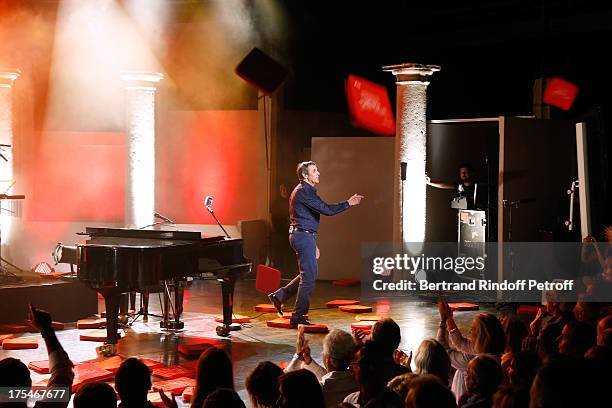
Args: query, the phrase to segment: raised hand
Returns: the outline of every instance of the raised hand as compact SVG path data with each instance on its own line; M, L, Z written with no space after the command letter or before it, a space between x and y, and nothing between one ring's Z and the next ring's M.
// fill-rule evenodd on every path
M347 200L350 206L352 206L359 205L364 196L358 194L354 194Z
M154 387L154 391L158 392L163 403L166 408L178 408L178 406L176 402L174 393L171 393L171 397L168 397L165 393L161 388Z
M52 327L52 319L50 314L44 310L38 309L31 304L29 304L29 312L28 314L33 326L38 330L41 331Z
M403 351L398 349L394 351L394 355L393 356L396 363L409 368L412 360L413 354L411 350L409 354L407 354Z

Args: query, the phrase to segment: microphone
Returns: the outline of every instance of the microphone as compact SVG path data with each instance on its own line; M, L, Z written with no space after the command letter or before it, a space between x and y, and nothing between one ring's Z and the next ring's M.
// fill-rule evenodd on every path
M205 206L208 210L208 211L212 212L213 211L212 209L213 197L211 196L206 196L204 202Z
M407 162L400 162L401 172L401 180L404 181L406 180L407 170Z
M204 204L205 206L209 212L213 217L217 223L218 225L223 231L228 239L231 238L230 236L217 218L212 208L213 198L212 196L206 196L204 200Z
M155 217L160 219L168 223L175 224L177 224L174 221L156 212L154 214Z

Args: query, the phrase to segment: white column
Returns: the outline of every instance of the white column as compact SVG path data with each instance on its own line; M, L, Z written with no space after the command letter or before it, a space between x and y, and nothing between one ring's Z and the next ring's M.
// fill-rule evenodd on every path
M386 66L382 69L390 72L396 77L397 91L395 157L393 238L395 243L402 243L406 248L405 243L422 243L425 238L426 204L425 166L426 162L426 122L427 88L430 76L440 70L440 66L405 63L397 65ZM404 194L402 206L401 191L400 162L407 162L406 180L404 184ZM422 245L417 245L408 249L419 252Z
M127 152L124 225L128 228L140 228L154 223L155 201L155 98L157 83L164 78L161 73L139 72L131 72L122 74L126 91L126 120Z
M14 159L13 155L14 141L14 120L13 97L13 83L21 74L18 69L4 69L0 68L0 144L12 146L10 147L2 147L0 151L6 160L0 158L0 193L12 193L11 188L14 178ZM2 244L6 245L10 242L11 230L11 216L10 212L5 210L7 205L4 201L0 204L2 208L0 216L2 238Z

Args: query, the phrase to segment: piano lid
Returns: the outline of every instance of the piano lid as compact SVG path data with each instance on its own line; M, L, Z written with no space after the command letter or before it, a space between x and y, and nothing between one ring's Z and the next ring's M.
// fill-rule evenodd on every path
M87 226L85 232L78 233L78 235L88 235L91 237L107 237L130 238L152 239L169 240L199 241L206 240L218 240L222 237L209 237L203 238L201 232L197 231L160 230L147 230L123 228L88 227Z

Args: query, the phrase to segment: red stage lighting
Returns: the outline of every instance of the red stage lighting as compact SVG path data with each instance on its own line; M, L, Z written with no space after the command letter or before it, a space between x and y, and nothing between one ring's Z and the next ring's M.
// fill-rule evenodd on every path
M36 273L44 275L45 274L49 274L53 272L54 272L54 270L48 263L43 261L34 266L33 271Z
M364 128L380 135L391 136L395 134L395 121L387 91L387 89L383 86L352 74L348 76L345 85L348 104L351 122L354 126Z
M555 77L548 80L544 94L543 101L548 104L567 111L571 108L578 93L579 89L576 85L564 79L557 77Z

